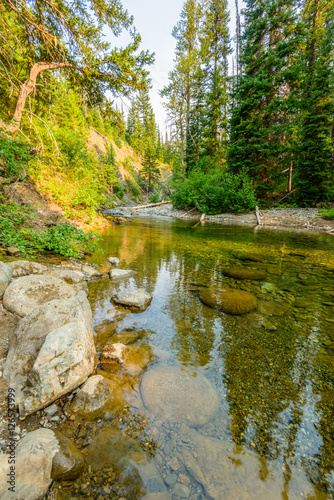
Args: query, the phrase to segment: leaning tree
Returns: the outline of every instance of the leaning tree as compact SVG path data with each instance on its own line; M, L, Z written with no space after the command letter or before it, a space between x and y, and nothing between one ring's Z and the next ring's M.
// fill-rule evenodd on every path
M37 92L40 87L48 84L50 71L59 71L66 72L68 78L81 88L84 94L94 103L101 101L106 91L127 95L133 90L145 87L148 74L144 66L153 62L153 56L146 51L137 52L141 39L133 25L133 19L123 7L120 0L0 0L0 101L2 105L0 111L0 125L8 134L18 131L29 96ZM107 39L119 35L122 30L126 30L130 36L130 43L124 48L114 48Z

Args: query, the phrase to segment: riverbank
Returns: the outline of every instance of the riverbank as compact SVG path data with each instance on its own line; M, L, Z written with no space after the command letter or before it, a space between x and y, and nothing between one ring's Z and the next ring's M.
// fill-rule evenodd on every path
M205 215L204 219L202 223L206 221L224 224L229 224L250 225L254 226L313 231L334 234L334 221L325 219L320 216L319 209L315 208L277 208L268 210L259 210L259 223L255 212L251 212L239 215L227 213L216 215ZM121 207L117 208L117 212L126 216L143 215L150 215L166 217L174 217L186 220L200 221L202 214L196 210L187 211L174 209L171 204L167 204L154 207L150 207L134 211L134 207Z

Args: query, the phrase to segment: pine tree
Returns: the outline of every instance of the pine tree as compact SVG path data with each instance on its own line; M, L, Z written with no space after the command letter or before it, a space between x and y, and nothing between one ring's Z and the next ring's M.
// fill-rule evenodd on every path
M142 168L140 172L141 177L146 181L147 192L151 191L155 180L160 177L160 170L158 164L156 150L152 141L149 141L146 146L144 154L144 159L142 163Z
M248 0L245 19L245 31L242 37L242 51L240 57L240 64L245 72L239 78L232 109L230 143L228 155L229 167L234 173L245 169L256 182L259 196L271 198L279 172L291 162L293 122L297 114L296 99L291 89L295 82L300 44L300 27L297 22L295 0L270 0L266 2L259 0Z
M229 31L228 27L229 15L227 8L227 0L211 0L206 8L204 24L201 37L202 45L201 55L206 77L204 85L206 90L205 101L202 116L202 124L204 132L204 154L210 156L217 156L222 154L222 143L226 144L227 137L228 105L228 64L227 59L228 55L231 51L229 43Z
M305 53L305 63L303 83L302 109L303 113L300 137L296 152L297 160L297 167L299 178L297 198L300 205L307 206L334 198L333 181L333 154L334 150L332 138L334 110L333 91L334 93L333 70L334 24L334 2L327 2L327 8L320 4L320 0L312 0L306 4L304 15L307 32L307 45Z
M181 13L180 20L173 30L172 35L176 39L175 60L175 69L169 74L170 84L163 89L161 95L168 98L169 102L166 107L175 118L177 139L180 149L182 166L184 165L186 171L188 172L191 166L192 159L191 157L194 145L194 140L191 129L192 113L192 106L194 95L194 80L200 68L200 48L199 35L202 16L201 4L195 0L186 0Z

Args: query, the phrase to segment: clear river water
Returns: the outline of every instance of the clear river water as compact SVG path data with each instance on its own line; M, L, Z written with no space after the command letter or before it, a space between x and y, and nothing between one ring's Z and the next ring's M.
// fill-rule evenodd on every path
M136 271L134 277L118 283L111 282L108 278L89 284L98 355L107 342L123 342L139 347L131 369L108 375L100 365L98 373L110 378L126 396L118 413L110 413L94 421L68 424L68 435L75 434L76 442L86 455L87 469L79 480L56 486L57 498L126 499L148 498L240 500L246 499L283 500L307 499L325 500L334 496L334 236L204 223L193 228L194 222L141 216L121 225L112 225L101 233L100 248L89 260L105 266L107 257L116 256L121 260L121 268ZM204 304L200 299L201 290L231 288L249 292L257 298L257 308L248 314L230 315ZM188 424L178 410L170 417L168 398L182 402L183 380L208 380L218 398L218 405L204 424L195 419L207 406L206 389L194 390L186 403L196 422ZM144 404L140 384L143 373L158 369L177 372L179 377L165 398L166 409L155 407L160 396L151 387L150 404ZM109 300L115 291L144 287L154 297L145 312L132 312L115 305ZM240 279L226 276L225 269L261 270L261 279Z

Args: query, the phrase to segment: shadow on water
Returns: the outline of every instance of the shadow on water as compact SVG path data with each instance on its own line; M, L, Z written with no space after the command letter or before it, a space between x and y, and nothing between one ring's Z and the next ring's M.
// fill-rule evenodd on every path
M291 500L296 498L329 499L334 493L334 391L334 240L332 236L206 224L192 230L189 222L138 217L122 226L112 226L102 233L101 248L91 259L104 265L108 256L119 256L122 268L135 270L137 274L127 281L116 284L106 280L89 285L95 325L105 322L107 330L97 328L97 348L100 352L109 337L118 332L148 331L145 341L155 355L152 366L182 367L193 374L204 375L214 386L219 396L219 408L213 419L201 427L190 429L177 419L170 421L147 411L140 398L139 379L133 380L135 389L129 396L129 414L133 418L139 413L145 423L145 436L129 425L126 415L120 428L147 450L145 443L152 443L150 464L154 464L175 499L189 494L193 498L242 499L254 498ZM200 300L201 288L235 288L256 295L258 308L248 314L233 316L207 306ZM113 291L143 287L154 296L147 311L137 314L121 311L120 316L110 300ZM262 280L247 280L224 276L223 268L239 268L262 271L266 277ZM125 486L106 498L128 497ZM216 463L210 455L208 449L215 450ZM196 466L203 470L203 476L196 470ZM101 420L100 427L109 427Z

